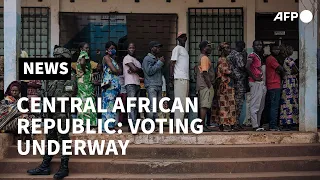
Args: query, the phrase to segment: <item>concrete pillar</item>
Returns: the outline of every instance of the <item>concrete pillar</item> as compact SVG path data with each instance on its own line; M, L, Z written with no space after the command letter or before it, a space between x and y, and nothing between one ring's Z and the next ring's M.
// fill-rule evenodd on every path
M4 89L6 89L11 82L15 80L17 80L17 65L18 58L20 55L21 28L21 0L4 0Z
M244 20L244 24L245 28L244 35L245 40L247 49L247 52L250 53L253 51L252 48L252 44L255 39L255 23L256 1L254 0L247 0L247 5L244 10L244 16L245 14Z
M317 69L317 36L318 32L317 27L317 13L314 13L317 8L317 0L299 0L299 12L306 10L310 10L313 14L313 20L309 23L303 23L300 19L299 24L299 36L300 41L299 46L300 46L299 57L300 64L299 85L299 123L300 121L299 130L302 131L310 131L317 132Z
M54 46L57 45L59 45L59 18L60 4L60 0L50 0L55 2L51 2L50 11L50 27L51 31L50 38L50 57L54 56L53 55Z
M246 44L247 52L249 54L254 51L253 50L252 46L254 39L255 41L255 30L256 2L255 0L247 0L245 9L244 7L244 28L245 26L244 35L244 40ZM242 108L242 111L240 117L240 122L244 122L242 123L247 124L249 123L248 121L250 118L250 109L248 108L249 106L250 93L247 93L246 95L246 99L245 103Z

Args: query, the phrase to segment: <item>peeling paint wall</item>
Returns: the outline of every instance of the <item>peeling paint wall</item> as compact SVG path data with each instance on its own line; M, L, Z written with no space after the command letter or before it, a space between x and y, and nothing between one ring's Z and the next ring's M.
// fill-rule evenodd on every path
M204 0L203 4L196 0L175 0L169 3L164 0L142 0L138 3L135 3L134 0L108 0L107 2L103 2L100 0L77 0L73 3L68 0L43 0L42 2L38 2L38 0L22 0L22 6L37 7L49 7L53 11L51 19L52 23L51 40L53 41L51 48L59 42L57 40L59 35L58 20L58 12L109 12L130 13L173 13L177 14L179 18L178 23L178 30L187 32L187 12L189 7L244 7L244 27L245 31L244 38L247 44L251 44L255 37L255 12L267 12L290 11L298 11L298 3L293 0L269 0L267 4L260 0L238 0L233 3L226 0ZM0 6L3 6L3 0L0 0ZM251 51L250 47L248 51Z
M300 65L299 84L299 115L300 131L312 131L317 132L317 97L317 80L317 56L318 36L317 13L314 13L314 19L310 23L306 24L300 21L299 22L300 48L300 56L299 61ZM300 12L301 10L316 8L317 4L313 2L317 0L302 0L303 4L301 3L299 7Z

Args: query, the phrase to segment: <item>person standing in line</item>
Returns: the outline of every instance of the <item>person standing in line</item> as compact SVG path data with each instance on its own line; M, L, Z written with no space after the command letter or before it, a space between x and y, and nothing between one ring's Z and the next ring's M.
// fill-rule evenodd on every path
M142 77L139 78L140 82L140 93L139 97L147 97L147 94L146 89L144 83L144 78ZM144 120L146 116L145 113L144 109L142 113L141 111L139 114L139 118L142 120Z
M96 52L96 58L95 62L101 65L102 63L103 56L102 58L100 49L97 49Z
M284 71L281 65L280 65L275 57L279 55L280 50L278 46L273 46L271 50L271 55L267 57L266 62L266 81L267 89L266 108L266 112L267 118L269 122L269 129L272 131L279 131L277 124L280 103L281 91L281 76L279 75L283 75Z
M185 45L187 40L187 36L186 33L180 32L179 31L177 39L178 41L178 45L173 49L172 54L171 61L170 76L170 80L173 81L174 85L174 94L175 98L180 98L184 111L186 107L186 98L188 97L189 91L189 55L186 49L185 50ZM184 120L185 114L184 112L177 111L176 110L174 114L174 118L175 122L178 118L181 122L182 121Z
M120 97L125 109L126 109L127 101L126 103L127 97L127 93L125 85L124 75L120 75L119 77L119 81L121 88L120 93L118 97ZM128 114L125 112L121 112L119 109L117 112L117 119L116 119L117 121L123 123L121 124L127 123L128 118ZM124 66L121 64L123 63L119 64L119 66Z
M286 49L286 56L287 58L285 59L283 67L286 73L283 79L283 88L281 93L280 110L280 125L281 125L287 130L291 130L295 127L292 126L299 124L299 91L298 80L297 76L299 72L298 68L296 65L294 60L290 57L293 53L293 49L290 45Z
M109 119L113 119L116 120L117 114L116 112L112 112L115 102L116 98L119 94L121 89L120 81L119 77L122 73L122 71L115 59L116 55L116 45L114 42L110 41L108 42L107 42L105 46L106 50L106 54L103 59L104 63L103 71L104 71L103 79L102 84L102 103L103 109L105 109L108 111L102 113L102 122L104 126L104 122ZM115 126L116 122L112 122L108 124L108 128L111 130L115 129ZM106 129L102 126L103 132Z
M127 50L128 50L128 54L124 57L123 62L123 70L125 86L127 94L127 97L132 97L139 98L140 94L140 76L143 72L141 68L141 64L136 58L136 48L134 43L130 43ZM137 118L138 118L138 105L137 107L133 107L131 108L131 112L129 114L129 119L131 119L134 126L135 126ZM130 128L129 131L130 133Z
M156 105L160 103L159 102L162 96L162 69L164 65L165 60L164 57L157 58L160 52L160 49L163 45L156 41L151 41L149 44L149 48L150 52L148 54L144 59L142 64L142 68L144 73L144 83L147 91L148 99L152 102L154 97L157 101ZM147 113L147 118L155 120L157 117L157 113L153 113L153 102L152 104L151 102L149 107L150 111L151 112ZM151 129L150 124L147 124L147 129Z
M211 47L211 43L207 41L202 41L199 45L200 50L201 54L199 55L197 65L196 72L197 76L196 85L196 89L198 92L199 101L200 109L200 118L202 119L203 131L205 132L209 132L211 131L206 125L205 121L207 114L208 111L211 111L212 101L213 103L214 92L213 85L215 77L214 73L213 64L209 58L209 54L210 55L212 51Z
M170 113L168 113L162 112L159 108L158 113L158 118L163 119L167 119L167 122L164 123L164 125L169 125L168 120L169 122L170 117ZM162 77L162 98L167 97L166 81L164 75ZM163 106L164 109L168 109L168 102L166 101L164 101Z
M248 78L245 66L246 66L246 61L247 59L245 51L244 53L245 48L245 44L243 41L240 41L236 42L236 47L234 51L233 49L227 58L229 62L233 76L234 84L235 95L236 107L236 116L237 124L239 129L243 129L240 123L240 117L243 106L245 100L245 96L248 90Z
M266 88L264 81L262 66L263 50L263 45L262 41L256 39L253 43L253 48L254 52L251 53L248 57L246 67L247 71L249 75L250 96L250 110L252 125L254 131L264 131L264 129L260 127L261 116L265 105Z
M230 52L230 47L228 43L224 42L220 44L218 49L220 53L220 57L217 66L216 85L217 87L216 92L217 102L217 106L213 107L212 115L216 121L219 126L220 131L224 131L225 126L229 126L228 127L230 131L235 131L234 126L236 123L236 106L234 90L233 85L234 87L233 79L231 78L232 74L231 68L227 58Z
M81 98L83 103L81 107L82 110L84 107L85 101L90 98L93 102L95 104L94 88L92 76L93 69L96 69L98 64L96 63L91 63L88 53L89 53L89 47L88 43L84 42L83 42L79 44L80 54L78 58L78 61L76 65L77 82L78 86L78 91L77 96ZM77 116L84 121L84 125L86 125L86 121L89 120L91 126L97 126L97 113L93 112L90 110L86 112L79 112Z
M287 57L286 54L288 53L286 52L287 48L286 50L287 45L285 44L281 44L279 47L280 51L279 56L278 54L277 59L280 65L283 66L284 62Z

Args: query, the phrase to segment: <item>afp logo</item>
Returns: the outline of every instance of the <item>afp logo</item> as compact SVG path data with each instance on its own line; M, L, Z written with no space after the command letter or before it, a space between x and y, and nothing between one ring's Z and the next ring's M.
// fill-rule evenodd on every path
M71 59L63 58L19 58L19 79L24 80L70 80L71 78Z
M297 12L278 12L276 16L273 21L293 21L298 18L299 18L299 13ZM308 10L305 10L300 13L300 20L304 23L308 23L312 21L313 17L313 16L312 12Z

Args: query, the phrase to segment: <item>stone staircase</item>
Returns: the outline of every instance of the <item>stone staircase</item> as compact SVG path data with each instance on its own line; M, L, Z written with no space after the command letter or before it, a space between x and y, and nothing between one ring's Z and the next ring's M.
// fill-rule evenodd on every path
M82 180L91 180L128 179L135 180L150 179L159 180L168 179L172 180L181 179L188 179L239 180L316 180L320 180L320 144L317 139L316 141L305 138L305 142L300 139L298 144L295 140L289 141L281 141L271 142L267 141L263 144L249 143L245 144L225 145L210 143L197 144L197 142L189 143L175 141L176 143L169 144L151 137L142 137L148 135L139 135L132 138L135 139L141 139L146 138L150 140L144 144L134 141L128 147L126 156L116 156L112 155L108 156L71 156L69 164L70 176L65 179ZM58 170L60 161L59 156L55 157L52 163L52 175L48 176L30 176L26 174L26 170L38 166L41 161L41 157L32 155L20 156L17 151L17 146L12 145L7 148L4 159L0 160L0 180L44 179L43 180L52 179L54 173ZM299 134L300 133L271 133L253 133L255 137L259 136L263 137L276 136L286 137ZM170 135L153 135L159 136L163 139L177 138L192 139L193 135L174 135ZM225 139L239 138L245 135L245 133L224 133ZM94 139L89 135L72 135L71 139ZM204 135L213 138L221 138L219 133L209 133ZM97 135L96 139L108 139L110 135ZM121 140L126 138L130 134L122 134ZM251 133L246 134L252 136ZM303 137L307 137L305 133Z

